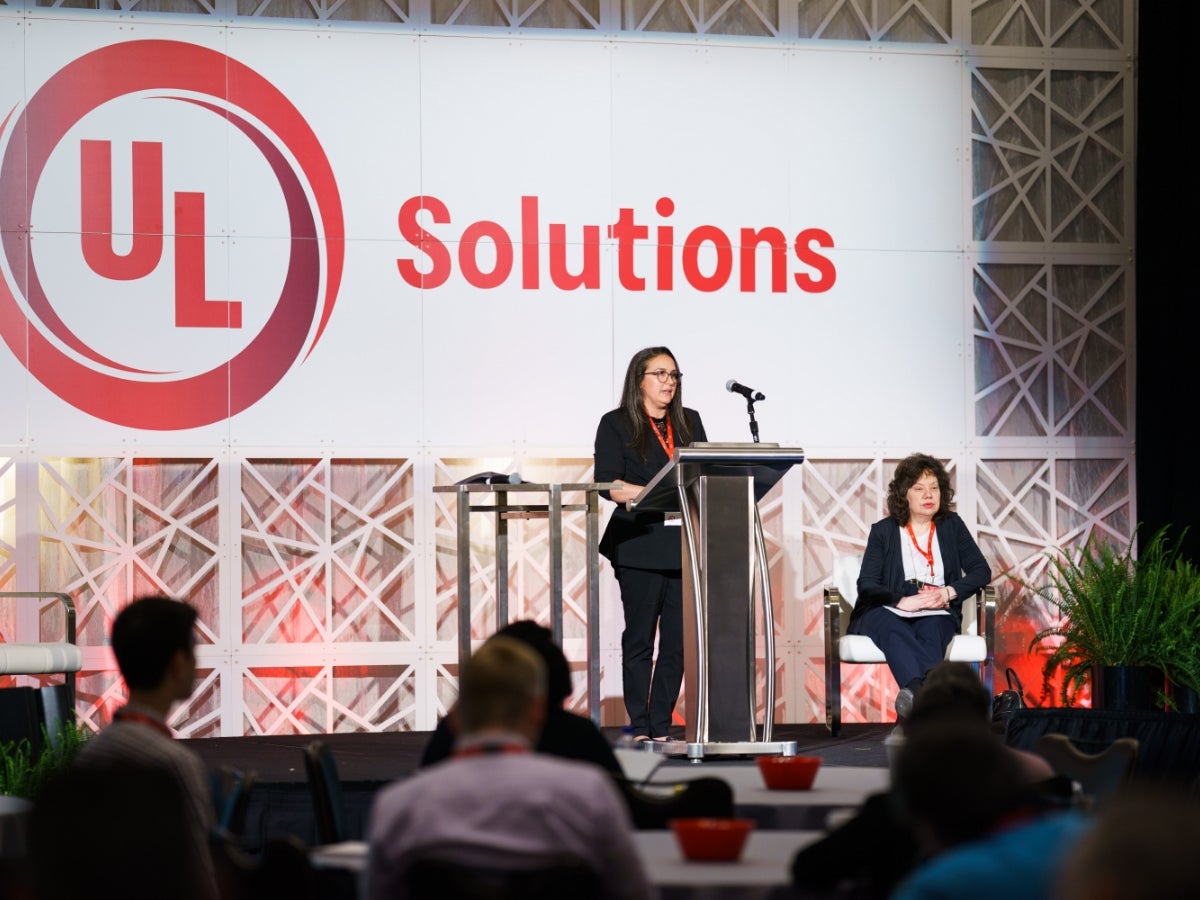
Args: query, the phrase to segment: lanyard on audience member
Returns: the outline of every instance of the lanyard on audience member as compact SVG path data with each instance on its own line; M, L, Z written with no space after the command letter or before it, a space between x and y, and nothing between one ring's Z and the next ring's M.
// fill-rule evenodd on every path
M521 754L530 752L530 748L525 745L513 742L493 743L484 742L470 745L454 750L454 757L472 757L497 754Z
M166 724L152 716L139 712L123 708L116 711L113 716L114 721L135 722L148 725L168 737L173 738L173 734Z

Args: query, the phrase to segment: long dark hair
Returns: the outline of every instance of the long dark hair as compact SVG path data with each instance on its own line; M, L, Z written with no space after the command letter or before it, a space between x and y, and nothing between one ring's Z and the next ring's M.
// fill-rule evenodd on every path
M624 381L621 406L632 436L629 446L635 450L641 459L645 462L650 428L642 397L641 384L647 370L647 363L656 356L665 355L670 357L677 369L678 365L674 354L665 346L643 348L630 359ZM682 380L676 382L676 390L666 412L679 447L692 443L692 431L684 412L682 397Z
M940 505L933 517L934 522L940 522L951 512L950 507L955 493L948 473L941 461L927 454L915 452L898 463L893 479L889 482L886 502L889 516L899 524L904 525L908 523L910 514L906 493L926 472L933 474L937 480L940 492Z

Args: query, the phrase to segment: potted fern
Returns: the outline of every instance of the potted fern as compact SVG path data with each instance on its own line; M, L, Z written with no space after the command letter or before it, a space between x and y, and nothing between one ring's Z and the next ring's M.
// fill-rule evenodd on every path
M1153 709L1163 690L1163 673L1167 657L1181 660L1179 644L1171 634L1185 616L1172 597L1183 580L1177 546L1172 547L1167 535L1169 526L1157 531L1135 559L1131 543L1124 551L1092 538L1076 556L1051 555L1048 583L1033 590L1060 612L1061 622L1038 632L1031 641L1030 650L1044 644L1051 648L1043 669L1047 689L1055 673L1061 670L1060 699L1064 705L1072 706L1085 686L1091 682L1093 708L1122 709ZM1181 673L1192 673L1191 665L1171 663Z
M71 762L90 736L89 730L72 722L63 722L53 740L42 728L44 739L37 750L28 738L0 743L0 795L11 796L32 800L48 779Z
M1176 558L1168 574L1165 593L1170 602L1157 648L1157 664L1166 676L1167 698L1171 708L1183 713L1200 713L1200 570L1188 560Z

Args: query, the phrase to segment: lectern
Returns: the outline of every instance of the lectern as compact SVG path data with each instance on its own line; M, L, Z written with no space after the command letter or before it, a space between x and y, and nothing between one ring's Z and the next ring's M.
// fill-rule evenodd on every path
M774 620L765 542L757 503L791 467L804 461L803 449L763 444L706 444L675 449L672 459L628 505L633 510L681 513L683 532L682 546L686 739L651 746L669 755L684 755L698 762L708 756L753 755L796 755L796 742L772 742L775 683ZM755 579L757 571L764 626L765 698L761 740L756 725Z

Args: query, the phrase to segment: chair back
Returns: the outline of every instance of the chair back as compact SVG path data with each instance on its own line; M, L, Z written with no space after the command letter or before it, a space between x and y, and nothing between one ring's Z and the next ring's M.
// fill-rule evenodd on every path
M627 804L636 830L660 830L668 828L671 819L700 817L729 818L734 815L734 800L731 785L722 779L710 776L679 783L670 794L653 793L642 790L623 779L616 779Z
M253 770L245 772L233 767L222 765L215 770L212 775L214 804L218 826L230 834L239 837L243 834L251 795L256 779L256 774Z
M602 894L599 876L593 868L574 858L566 858L542 863L534 867L507 868L474 866L448 860L424 858L414 860L407 870L407 897L411 900L532 900L600 900Z
M1137 759L1139 744L1137 738L1121 737L1092 753L1076 746L1066 734L1048 733L1040 736L1035 745L1036 752L1047 760L1056 773L1068 777L1079 785L1084 798L1091 803L1099 803L1116 793L1132 776Z
M340 781L335 758L331 749L323 741L313 741L304 748L304 759L306 774L313 802L318 844L334 844L345 840L345 834Z
M221 828L212 830L210 844L222 900L318 900L319 895L317 874L309 858L307 846L296 836L277 836L267 841L259 855L251 855L241 849L233 835Z
M859 554L837 554L834 559L830 583L837 588L848 608L853 608L857 600L857 580L861 568L863 556Z

